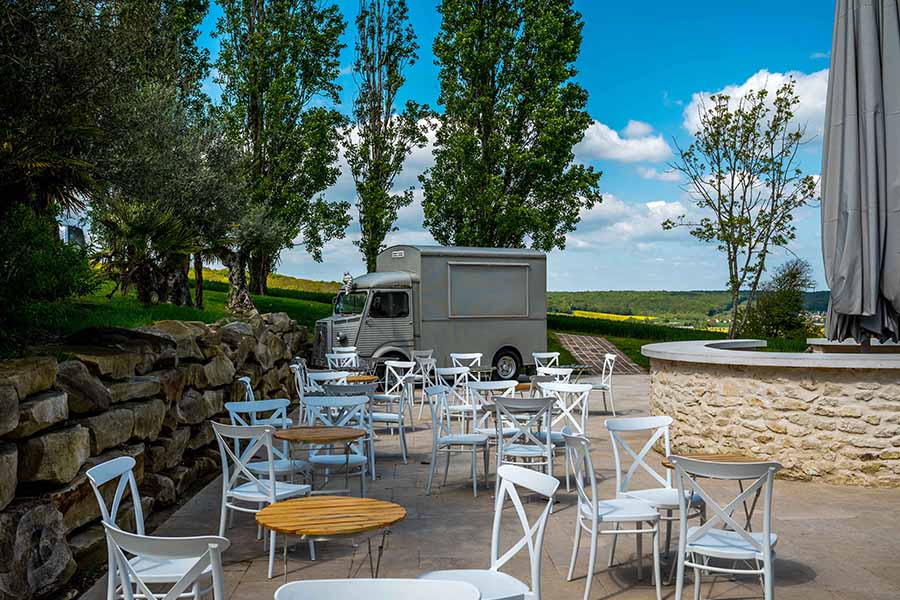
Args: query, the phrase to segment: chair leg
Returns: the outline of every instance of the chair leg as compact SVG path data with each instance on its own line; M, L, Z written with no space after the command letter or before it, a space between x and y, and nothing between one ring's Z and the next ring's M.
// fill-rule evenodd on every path
M476 452L476 448L473 444L471 455L471 473L472 477L473 497L477 498L477 469Z
M272 530L269 534L269 550L268 573L268 578L271 579L274 574L274 562L276 547L276 533Z
M436 462L437 460L437 448L433 447L432 451L428 477L426 489L426 495L431 495L432 485Z
M444 473L442 486L446 486L449 470L452 453L449 450L446 452L447 456L446 460Z
M642 579L643 569L643 559L642 546L643 534L639 531L636 535L636 548L638 563L637 576L639 580ZM642 530L642 523L638 522L635 529Z
M618 534L613 534L610 549L608 561L608 568L612 567L614 563L614 556L617 542L618 538ZM617 522L615 525L615 530L619 530L619 525Z
M588 567L585 590L584 600L589 600L589 598L596 561L598 530L598 524L596 520L592 520L591 545L589 555Z
M665 548L665 552L666 556L670 555L671 534L672 528L672 517L673 513L672 509L666 509L666 531Z
M614 397L612 385L610 383L609 396L609 402L613 418L614 417L616 416L614 400Z
M680 540L676 566L677 564L676 573L676 588L674 600L681 600L684 586L684 554L681 549L681 542Z
M570 471L569 452L567 447L564 447L564 459L565 465L566 485L566 489L567 493L571 493L570 480Z
M360 497L365 499L366 495L366 481L367 477L365 469L361 468L360 473Z
M582 527L578 516L576 516L575 523L575 531L573 547L571 555L569 568L567 576L567 581L571 581L573 577L578 555L580 543L581 531Z
M225 532L226 528L226 524L229 519L229 513L225 498L223 498L221 506L220 515L219 533L217 534L221 537L224 537Z
M375 470L375 454L374 437L370 437L368 440L369 454L369 465L370 475L373 482L376 479Z
M403 422L401 421L399 425L399 433L401 450L403 462L404 464L408 464L407 455L407 449L405 435L405 427Z
M114 556L111 548L108 548L108 565L107 580L108 578L107 587L107 600L114 600L116 597L115 591L116 587L117 572L117 568Z
M774 580L771 557L769 559L764 561L764 600L774 600Z
M192 587L192 591L193 599L196 600L201 600L201 595L200 590L199 583L195 582Z
M694 600L700 600L701 594L701 570L696 567L693 569L694 573Z
M311 561L316 561L315 543L313 540L309 540L308 543L309 552Z
M661 591L661 579L660 556L659 531L658 521L654 526L653 536L653 575L656 591L657 600L661 600L662 596Z
M486 443L484 447L483 453L484 473L484 484L486 488L488 485L488 476L490 463L489 454L489 444Z

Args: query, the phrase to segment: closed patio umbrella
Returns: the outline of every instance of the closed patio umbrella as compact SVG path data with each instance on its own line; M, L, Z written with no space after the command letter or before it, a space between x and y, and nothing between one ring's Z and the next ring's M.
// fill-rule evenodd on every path
M872 338L897 341L900 336L900 174L900 11L897 0L837 0L827 100L821 185L823 250L826 280L831 292L826 331L827 338L834 340L852 338L860 342Z

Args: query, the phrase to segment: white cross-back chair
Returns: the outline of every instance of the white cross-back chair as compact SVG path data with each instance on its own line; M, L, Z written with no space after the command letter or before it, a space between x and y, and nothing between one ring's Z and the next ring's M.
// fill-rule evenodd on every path
M655 584L657 600L661 600L661 582L659 548L659 513L656 508L640 500L630 498L598 499L596 476L590 454L590 443L585 436L565 434L564 440L569 451L577 490L577 504L574 541L567 580L572 581L579 551L582 531L590 533L590 547L584 599L589 600L596 559L598 535L612 535L616 540L618 535L635 533L637 537L638 578L642 577L643 560L641 542L643 535L652 535L653 567L653 580ZM612 530L600 530L600 524L615 524L616 528ZM634 529L620 529L620 524L634 524Z
M604 421L611 438L616 469L616 489L618 495L636 498L645 501L664 513L661 518L666 524L665 551L669 554L673 513L680 505L678 490L672 486L672 471L664 468L665 476L647 463L647 456L657 442L662 441L665 455L670 454L670 442L669 427L673 419L668 416L650 416L612 419ZM623 435L636 432L650 432L650 436L641 448L637 451L624 439ZM649 488L633 489L632 480L638 472L648 475L659 485ZM702 516L702 501L694 495L690 500L693 507L697 509L689 517ZM615 547L615 537L610 554L609 566L611 566Z
M305 360L300 359L300 362L292 364L289 367L293 375L294 387L298 399L297 418L297 422L301 424L306 423L305 410L305 397L309 389L309 383L307 377L307 370Z
M309 385L308 392L316 392L321 393L325 389L321 386L325 384L347 384L347 377L351 375L349 371L335 370L328 370L326 371L307 371L307 378Z
M488 436L489 440L493 440L497 434L497 428L492 422L496 412L485 407L496 397L510 398L515 396L516 381L508 380L499 380L495 381L471 381L467 383L468 392L475 410L476 425L473 431ZM504 433L511 436L518 431L516 427L504 427Z
M437 571L425 574L422 578L433 580L462 581L470 583L480 590L482 600L541 600L541 565L543 541L549 516L559 482L553 477L528 469L511 465L503 465L498 468L497 477L500 485L495 499L489 570L451 570ZM511 502L524 534L503 553L501 549L501 521L507 496ZM527 548L530 560L530 586L518 579L501 571L504 565L524 548ZM520 489L543 497L545 504L536 519L530 520L525 510L519 493Z
M277 480L274 470L275 459L272 434L276 430L271 426L234 426L211 421L221 456L223 474L222 483L223 487L219 531L219 536L224 536L226 528L234 511L255 514L264 507L279 501L309 495L312 486L305 484L297 484ZM273 575L276 533L263 530L263 542L268 537L269 552L268 575L270 579ZM267 473L256 473L248 466L260 452L268 464ZM238 454L234 449L242 444L246 445Z
M534 352L532 355L536 368L547 367L553 367L558 366L560 353L558 352Z
M460 421L460 433L468 431L470 426L475 424L476 410L469 393L468 383L474 380L468 366L454 366L435 369L436 381L438 385L443 385L449 387L448 408L450 415Z
M778 536L772 532L772 516L774 477L781 466L778 462L738 463L721 463L671 456L669 460L675 467L675 475L681 504L680 509L677 571L675 599L680 600L683 591L685 567L692 567L694 571L694 599L700 599L701 572L728 575L755 575L761 578L765 600L774 600L774 579L773 564ZM727 503L719 503L699 480L699 478L738 481L751 481L750 485L741 485L741 492ZM762 493L762 532L751 532L749 523L739 523L734 514L737 508ZM708 518L701 526L687 527L688 499L695 494L705 502ZM709 559L725 559L725 564L711 565ZM746 563L746 568L737 568L738 561ZM732 566L726 566L729 560Z
M228 412L232 425L241 426L251 426L268 425L278 429L289 428L293 423L286 415L291 401L284 399L273 399L271 400L255 400L225 403L225 407ZM276 445L273 440L273 450L274 462L272 466L276 477L290 477L299 473L306 473L310 465L305 461L298 459L291 459L287 442L282 442ZM248 469L258 474L263 475L269 471L269 464L263 460L255 460L247 465ZM235 453L241 455L241 439L234 439Z
M293 422L287 415L286 411L290 404L290 399L272 399L268 401L276 400L280 403L284 403L285 411L281 411L275 408L273 403L273 408L267 409L261 409L257 412L273 411L269 417L258 415L254 416L254 424L259 425L270 424L277 428L285 428L293 426ZM257 402L252 385L251 377L244 376L237 379L244 389L244 401L249 402ZM266 419L271 419L271 423Z
M348 368L355 368L359 366L359 356L354 352L335 352L325 354L328 369L338 370Z
M363 430L367 434L349 444L349 451L344 444L312 446L309 451L308 460L311 465L321 467L330 472L346 468L355 470L360 479L360 493L363 498L366 494L366 474L367 466L370 462L366 448L371 428L370 417L368 413L369 397L363 394L352 396L313 396L308 398L309 426L340 427L351 427Z
M552 376L556 381L563 382L569 382L573 372L573 368L563 367L538 367L535 373L539 376Z
M465 366L470 368L475 367L480 367L483 355L482 353L450 353L451 365L457 367Z
M187 537L159 537L125 532L104 521L107 542L117 567L109 572L108 577L113 578L117 571L124 599L176 600L190 594L199 600L198 586L200 581L211 579L211 584L206 591L212 591L212 600L225 600L223 569L221 555L231 544L225 537L209 536ZM147 564L179 565L180 577L158 581L146 568ZM152 591L149 586L162 583L173 584L166 592Z
M614 395L613 391L612 378L617 356L612 353L605 353L601 376L601 382L593 384L593 389L600 391L602 395L604 403L604 409L610 409L613 417L615 414Z
M557 453L566 453L564 434L585 435L586 431L589 405L589 396L592 389L591 384L586 383L582 384L557 381L537 383L543 396L549 396L556 399L556 410L551 420L550 433L550 438L554 445ZM570 468L569 461L565 460L566 490L570 492Z
M357 346L334 346L331 350L335 353L357 353Z
M412 421L411 406L413 399L414 382L416 363L409 361L394 361L390 360L385 362L385 372L383 386L383 393L376 394L372 397L373 403L378 404L379 410L373 410L371 416L372 422L376 424L387 424L391 435L396 426L398 432L403 462L407 465L407 449L405 433L407 411Z
M477 497L477 451L481 451L483 455L484 471L484 480L486 486L489 467L489 451L488 436L481 433L457 434L452 433L450 414L447 410L449 390L447 386L439 385L426 388L425 393L430 405L432 417L433 443L426 494L431 495L432 484L439 453L446 455L443 485L446 483L451 457L455 453L470 453L473 496Z
M414 360L417 365L415 372L416 381L420 383L422 387L422 393L418 415L418 419L422 418L424 408L428 401L424 390L428 387L432 387L438 384L436 372L437 365L435 359L431 357L418 356L414 356ZM413 355L421 351L414 351ZM429 350L428 353L434 352Z
M375 437L373 424L371 420L371 412L372 404L371 399L377 392L378 383L367 383L363 384L327 384L323 385L326 396L354 396L365 395L370 399L369 406L367 411L365 424L367 431L366 443L369 462L369 475L372 481L376 480L375 461Z
M393 579L330 579L326 580L309 580L290 582L280 587L275 593L274 600L387 600L416 599L439 600L481 600L482 596L476 587L463 582Z
M502 464L522 464L533 469L537 468L546 471L548 475L553 476L553 442L547 437L540 434L548 430L555 399L539 397L533 398L495 397L494 401L498 472ZM499 476L496 481L499 494Z

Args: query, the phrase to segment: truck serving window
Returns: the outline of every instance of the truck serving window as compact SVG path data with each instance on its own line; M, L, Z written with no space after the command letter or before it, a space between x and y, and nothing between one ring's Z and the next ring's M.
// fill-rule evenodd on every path
M354 315L363 313L367 296L367 292L352 292L348 293L342 292L338 295L334 310L336 315Z
M373 297L369 312L369 316L373 318L401 318L408 317L409 313L409 295L405 292L376 292Z

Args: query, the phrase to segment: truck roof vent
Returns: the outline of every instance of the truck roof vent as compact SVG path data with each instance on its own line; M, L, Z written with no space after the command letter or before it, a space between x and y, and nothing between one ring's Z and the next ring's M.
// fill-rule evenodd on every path
M405 251L403 250L395 250L397 251L392 251L391 257L395 259L400 258L404 258L405 256Z

